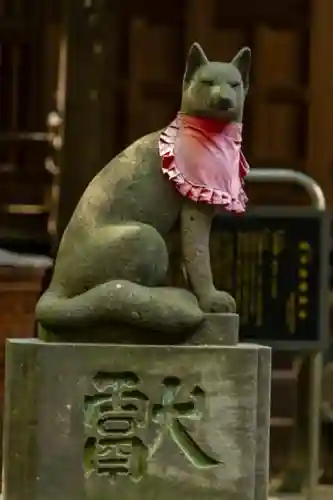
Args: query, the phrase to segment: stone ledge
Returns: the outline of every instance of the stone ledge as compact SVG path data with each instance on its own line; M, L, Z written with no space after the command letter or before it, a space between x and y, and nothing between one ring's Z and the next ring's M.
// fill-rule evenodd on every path
M117 325L95 328L93 330L90 328L84 329L82 328L62 331L57 333L48 331L39 326L39 336L41 340L45 340L51 342L67 342L102 343L141 344L161 345L170 344L174 345L184 343L198 345L206 344L223 345L234 345L238 343L239 321L239 314L207 313L202 323L196 332L189 331L181 336L177 333L173 334L135 328L123 325Z

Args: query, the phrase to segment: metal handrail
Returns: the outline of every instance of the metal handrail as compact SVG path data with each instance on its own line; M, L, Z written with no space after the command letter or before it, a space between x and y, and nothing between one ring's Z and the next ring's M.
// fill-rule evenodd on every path
M321 188L317 182L309 176L303 173L294 170L284 169L252 168L246 178L246 181L261 183L293 183L303 187L309 196L310 197L312 206L319 211L326 211L326 202L324 194Z
M323 354L319 351L315 351L310 354L310 372L309 423L308 476L308 485L306 495L306 500L314 500L316 496L316 489L318 484L320 443L320 423L321 417L320 413L321 403L321 389L323 370ZM246 178L247 181L259 183L290 183L297 184L306 191L310 198L312 207L317 210L322 212L326 210L327 205L323 191L317 182L307 175L298 171L286 169L252 168Z

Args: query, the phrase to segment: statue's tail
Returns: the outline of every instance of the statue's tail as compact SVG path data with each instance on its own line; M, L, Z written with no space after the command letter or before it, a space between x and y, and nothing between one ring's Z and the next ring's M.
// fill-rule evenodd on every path
M41 297L36 308L36 319L43 328L51 330L90 328L114 322L121 324L136 326L164 332L175 332L197 327L203 319L203 314L193 294L183 289L164 287L145 287L128 281L116 280L99 285L79 295L70 298L62 296L51 289L47 290Z

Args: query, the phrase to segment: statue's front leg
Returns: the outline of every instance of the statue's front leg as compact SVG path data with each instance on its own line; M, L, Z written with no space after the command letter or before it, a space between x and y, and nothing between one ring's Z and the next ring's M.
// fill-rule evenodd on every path
M209 246L210 240L211 226L214 215L214 207L207 205L186 201L182 210L181 217L181 234L183 258L188 280L194 293L196 296L203 311L208 312L236 312L236 306L235 300L227 292L219 291L214 287L210 258L210 250Z

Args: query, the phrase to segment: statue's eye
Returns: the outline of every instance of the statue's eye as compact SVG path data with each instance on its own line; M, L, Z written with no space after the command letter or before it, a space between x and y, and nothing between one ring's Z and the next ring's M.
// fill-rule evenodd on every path
M212 86L214 85L214 81L211 79L202 79L201 82L204 85L208 86Z
M241 83L238 81L234 81L236 82L230 82L230 86L233 88L235 88L239 87Z

